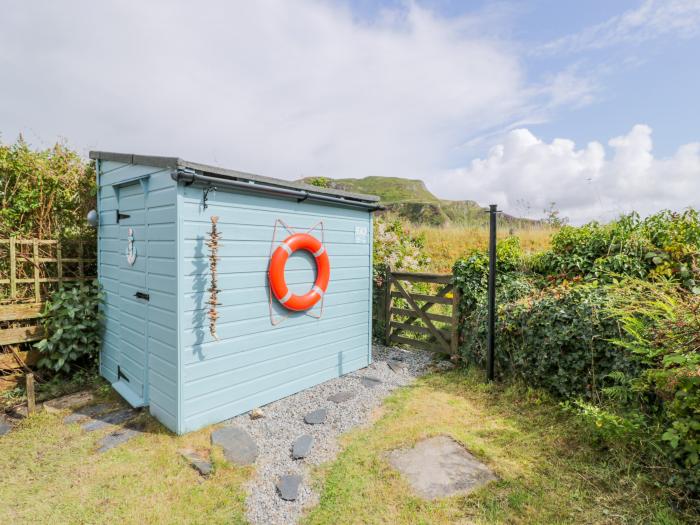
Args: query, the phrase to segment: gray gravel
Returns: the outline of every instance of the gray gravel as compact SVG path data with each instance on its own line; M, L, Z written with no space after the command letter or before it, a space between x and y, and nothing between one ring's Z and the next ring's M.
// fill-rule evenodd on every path
M375 345L373 349L373 362L369 367L326 382L262 407L263 418L252 420L247 413L234 418L227 423L244 428L256 441L259 453L255 466L255 475L247 486L246 514L252 524L279 525L296 523L303 510L317 504L318 496L310 487L310 466L321 464L333 459L339 451L337 440L339 435L366 423L371 413L392 390L410 383L417 377L426 372L432 360L432 356L426 352L404 350ZM298 475L303 478L295 501L285 501L281 499L276 486L281 476ZM310 434L313 438L313 445L309 454L303 459L293 460L291 450L294 442L301 434ZM322 408L327 409L327 418L323 424L309 425L304 422L304 416L310 412ZM328 399L335 394L349 391L356 392L355 396L337 404ZM395 373L386 363L389 359L400 360L406 368ZM364 387L362 379L366 376L379 379Z

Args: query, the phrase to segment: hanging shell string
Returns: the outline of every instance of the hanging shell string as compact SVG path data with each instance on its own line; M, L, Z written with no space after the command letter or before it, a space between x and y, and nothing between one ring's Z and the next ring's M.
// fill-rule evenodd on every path
M207 243L209 250L210 275L209 300L207 303L209 307L208 313L209 319L210 334L215 340L219 340L216 330L216 322L218 318L218 313L217 306L221 304L218 301L218 294L219 290L217 280L217 272L218 254L220 234L217 227L218 216L211 216L211 229Z

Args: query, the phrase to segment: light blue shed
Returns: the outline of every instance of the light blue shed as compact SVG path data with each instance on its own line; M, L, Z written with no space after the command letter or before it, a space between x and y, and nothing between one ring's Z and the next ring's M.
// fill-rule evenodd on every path
M221 421L368 365L371 361L372 252L372 212L378 208L376 197L317 187L193 163L174 158L91 151L90 157L96 161L98 184L98 276L106 296L103 307L105 323L99 371L132 406L148 406L151 414L179 435ZM284 225L296 232L308 232L322 241L330 259L330 279L324 298L308 312L289 312L270 294L267 272L271 251L289 234ZM295 252L286 263L285 278L292 293L305 294L313 285L316 271L313 257L306 252ZM219 216L217 341L210 332L209 304L211 277L209 240L212 216Z

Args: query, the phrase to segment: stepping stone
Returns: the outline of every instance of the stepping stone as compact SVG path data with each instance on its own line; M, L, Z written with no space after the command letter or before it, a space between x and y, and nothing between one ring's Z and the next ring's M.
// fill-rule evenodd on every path
M417 443L414 448L394 450L388 454L389 463L405 476L415 492L420 496L430 500L460 494L467 494L487 483L498 479L488 467L479 461L463 447L452 439L446 436L436 436Z
M322 409L318 409L309 413L304 416L304 421L308 424L314 425L318 424L322 424L325 422L327 415L327 409L323 408Z
M66 416L63 420L64 424L76 423L85 419L90 418L107 413L109 411L118 408L114 405L103 403L102 404L90 405L77 409L76 411Z
M202 476L207 477L210 475L213 469L212 463L203 454L191 449L182 449L178 451L189 462L191 467L198 471Z
M392 360L388 360L387 364L392 371L398 374L407 369L407 365L404 363L400 361Z
M379 379L374 377L368 376L363 376L362 375L361 380L362 385L368 388L373 388L382 383L383 382Z
M43 404L46 411L50 413L55 413L83 405L93 401L95 395L91 392L86 390L47 401Z
M280 477L276 485L276 487L282 499L286 501L293 501L297 499L298 495L299 487L302 481L302 477L298 475L285 475Z
M121 428L109 434L101 439L99 443L99 447L97 453L101 454L126 442L143 433L142 431L145 425L142 424Z
M12 430L13 427L8 423L4 420L0 418L0 436L2 436L8 433Z
M136 416L137 411L130 409L124 409L113 412L110 412L105 414L96 416L95 418L82 425L82 429L87 432L91 432L105 428L110 425L118 425L127 421Z
M235 426L227 426L214 431L211 435L211 440L212 444L222 446L226 460L240 466L252 465L258 457L258 449L254 440L246 431L239 427Z
M328 400L333 402L337 404L347 401L355 397L356 393L352 391L343 391L335 394L329 397L328 396Z
M312 436L307 434L308 435L303 435L296 439L293 445L292 450L292 459L302 459L308 455L312 447L314 440Z

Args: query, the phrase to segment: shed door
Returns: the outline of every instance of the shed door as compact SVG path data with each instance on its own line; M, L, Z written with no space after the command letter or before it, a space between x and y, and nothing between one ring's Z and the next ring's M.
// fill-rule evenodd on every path
M133 406L144 406L148 404L147 371L148 290L146 277L148 269L146 216L144 182L135 181L118 189L119 225L121 253L119 257L120 334L121 338L120 351L118 359L118 378L113 387Z

